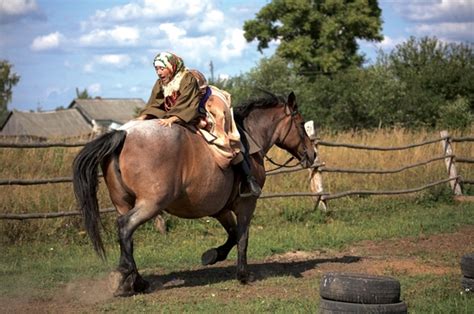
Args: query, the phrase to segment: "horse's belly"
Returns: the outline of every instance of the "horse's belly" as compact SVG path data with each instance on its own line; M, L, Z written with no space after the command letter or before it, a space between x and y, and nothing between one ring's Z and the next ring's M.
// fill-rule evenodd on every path
M228 178L224 180L217 179L210 184L206 184L206 182L201 182L201 184L192 184L186 189L184 197L180 197L174 201L167 207L166 211L176 216L183 218L199 218L214 215L223 209L229 198L232 190L233 180Z

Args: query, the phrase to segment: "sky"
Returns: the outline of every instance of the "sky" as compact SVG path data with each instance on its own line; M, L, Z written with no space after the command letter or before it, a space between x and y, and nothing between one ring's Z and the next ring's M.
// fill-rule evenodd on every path
M247 43L243 36L243 21L255 18L255 14L270 1L258 0L55 0L0 0L0 59L7 59L13 66L13 71L21 77L19 83L14 87L12 102L8 105L8 110L53 110L59 107L67 107L76 96L76 88L88 91L90 95L106 98L141 98L146 102L157 76L151 62L159 51L172 51L183 58L187 67L201 70L206 76L210 76L209 62L213 63L215 77L226 78L244 73L256 66L261 58L270 56L274 53L277 43L273 43L263 54L257 51L257 42ZM410 37L434 36L445 42L474 43L474 0L378 0L382 11L384 41L377 43L359 41L360 51L365 54L369 62L375 60L377 49L389 51Z

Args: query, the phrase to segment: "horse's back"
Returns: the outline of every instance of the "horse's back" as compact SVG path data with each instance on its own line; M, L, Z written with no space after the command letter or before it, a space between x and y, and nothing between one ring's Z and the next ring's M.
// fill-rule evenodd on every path
M173 214L184 217L199 216L205 216L225 205L233 184L233 177L230 170L223 170L219 168L206 142L197 134L190 131L182 126L174 124L170 127L161 126L156 120L148 120L144 121L133 121L129 126L125 125L127 135L119 159L119 166L123 183L127 189L133 192L138 200L143 199L167 203L163 205Z

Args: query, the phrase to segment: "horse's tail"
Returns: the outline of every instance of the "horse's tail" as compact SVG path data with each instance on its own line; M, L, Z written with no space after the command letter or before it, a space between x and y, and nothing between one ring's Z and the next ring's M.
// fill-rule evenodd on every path
M85 145L75 158L73 164L73 184L75 196L84 221L85 228L93 244L95 250L100 257L105 259L106 255L99 229L100 218L98 201L97 197L98 183L98 168L101 163L107 160L116 153L119 153L121 149L126 136L126 131L112 131L101 136Z

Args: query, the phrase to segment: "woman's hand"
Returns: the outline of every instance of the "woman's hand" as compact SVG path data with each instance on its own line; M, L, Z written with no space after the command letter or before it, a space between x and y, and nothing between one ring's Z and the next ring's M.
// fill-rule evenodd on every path
M176 116L171 116L171 117L163 119L158 119L158 122L159 124L164 126L171 127L172 124L179 120L180 119Z

